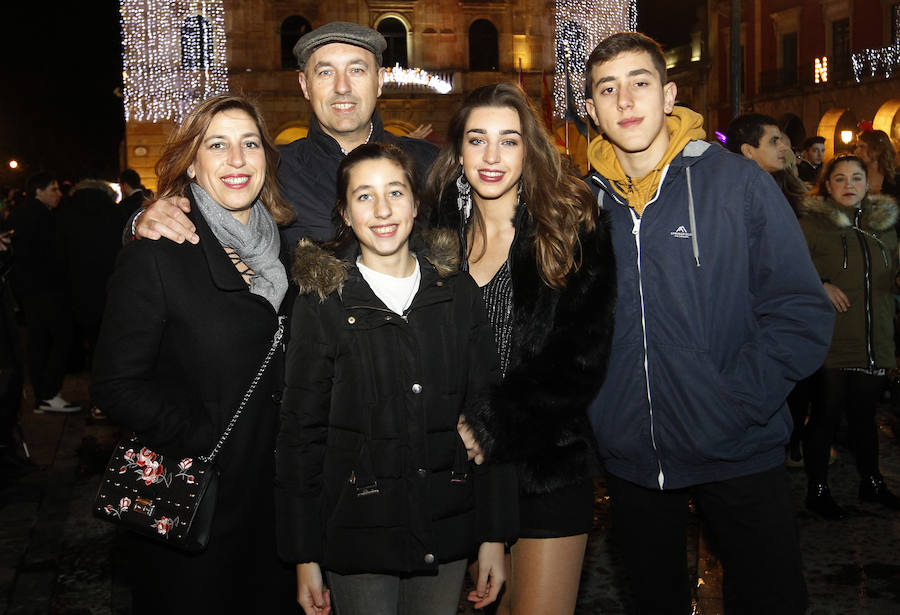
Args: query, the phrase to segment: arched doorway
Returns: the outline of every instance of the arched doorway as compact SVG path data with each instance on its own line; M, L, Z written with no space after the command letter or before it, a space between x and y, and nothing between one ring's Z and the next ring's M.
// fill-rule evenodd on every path
M793 113L786 113L778 118L778 124L780 129L791 141L792 146L795 151L799 151L806 138L806 130L800 117Z
M293 48L299 39L305 34L311 31L311 26L308 20L303 17L294 15L287 18L281 23L281 61L282 69L288 70L297 68L297 62L293 52Z
M412 124L412 123L400 120L384 120L384 129L394 135L400 137L406 136L416 128L416 125Z
M392 68L398 65L404 68L409 68L408 57L407 34L407 28L401 20L395 17L386 17L377 24L377 31L383 35L387 43L387 47L383 55L383 66Z
M299 139L307 136L308 131L308 127L300 125L295 125L291 126L288 126L280 130L275 137L275 145L285 145Z
M498 34L496 27L486 19L478 19L473 22L469 29L469 70L474 71L497 71L499 67Z
M900 99L893 99L885 102L878 110L873 121L873 128L876 130L882 130L893 140L900 141Z
M825 160L828 160L839 154L852 152L854 145L858 122L854 113L847 108L831 108L823 115L818 125L816 134L825 138ZM849 142L842 141L841 134L849 132L850 136Z

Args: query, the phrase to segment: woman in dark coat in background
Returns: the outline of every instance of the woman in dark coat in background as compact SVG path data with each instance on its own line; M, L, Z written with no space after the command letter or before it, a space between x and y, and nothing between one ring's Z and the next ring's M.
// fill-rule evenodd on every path
M276 224L288 221L293 213L279 198L275 183L277 156L256 106L241 97L220 94L199 104L176 130L157 166L161 196L187 196L191 201L190 217L200 237L199 244L152 241L132 242L122 250L113 274L94 365L92 392L94 401L112 420L137 433L148 444L186 455L208 455L231 418L269 349L279 323L278 312L289 282L278 256L280 243ZM292 605L291 571L277 562L274 528L274 450L283 367L280 351L267 369L215 462L220 474L215 515L207 550L193 556L135 536L125 547L126 559L119 563L132 573L134 613L271 613Z
M837 312L832 341L824 364L815 377L819 393L813 402L804 440L805 467L809 478L806 507L828 519L843 519L847 514L833 501L827 481L829 453L838 420L845 414L860 479L859 500L879 503L891 509L900 509L900 500L890 491L879 470L878 439L875 413L887 383L885 371L896 366L894 339L894 318L895 304L892 294L898 269L897 203L888 195L870 195L866 167L860 157L844 155L831 160L821 173L817 193L805 200L800 222L815 267Z

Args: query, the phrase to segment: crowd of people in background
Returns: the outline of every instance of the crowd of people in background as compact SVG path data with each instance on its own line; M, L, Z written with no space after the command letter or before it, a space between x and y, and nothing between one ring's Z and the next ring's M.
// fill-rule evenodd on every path
M896 370L895 322L898 316L898 206L897 152L889 136L879 129L860 132L854 150L824 160L825 139L819 136L809 137L795 153L774 117L750 113L735 118L728 127L726 147L754 161L773 176L797 216L813 262L837 315L828 355L821 369L797 383L787 399L794 423L787 453L789 466L805 468L808 477L807 508L829 520L845 519L846 511L834 501L827 479L833 444L842 418L846 419L848 444L854 456L859 476L859 500L878 503L892 510L900 510L900 499L890 490L879 470L877 428L874 414L889 388L889 379Z
M601 134L587 149L591 170L583 179L556 149L527 95L515 84L486 85L468 94L451 120L445 145L386 132L377 109L386 41L369 27L334 21L304 35L295 46L301 92L314 110L308 136L276 150L258 108L244 96L224 94L198 104L172 136L158 165L159 195L152 195L130 168L117 177L121 198L106 181L88 176L63 192L53 173L34 174L23 193L10 189L0 212L0 429L4 468L20 468L12 438L26 381L37 413L73 413L82 409L60 393L67 368L93 364L92 412L163 446L201 455L218 439L281 315L292 322L285 354L266 373L250 414L228 442L210 547L193 556L132 537L122 537L150 565L133 580L135 612L292 612L299 603L306 615L455 613L467 564L475 585L470 601L515 615L574 613L598 473L605 469L616 537L633 600L642 613L687 613L691 609L685 545L692 500L721 551L726 612L804 613L807 598L786 466L806 467L808 509L830 520L847 516L828 489L828 464L842 416L860 477L859 498L898 511L900 504L879 471L875 413L896 367L899 178L894 144L881 130L861 132L854 152L824 160L826 140L818 135L794 144L772 117L750 113L733 119L724 146L707 140L700 115L679 104L659 44L638 33L620 33L603 40L586 60L586 111Z

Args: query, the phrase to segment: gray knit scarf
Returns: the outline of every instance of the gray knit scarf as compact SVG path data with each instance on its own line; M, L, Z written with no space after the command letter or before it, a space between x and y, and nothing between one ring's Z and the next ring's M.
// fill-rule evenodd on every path
M192 183L191 188L196 202L201 213L221 245L233 249L243 261L254 272L250 284L250 292L263 297L270 302L277 312L287 290L288 284L286 272L279 258L280 250L280 238L277 226L271 215L258 199L251 206L249 223L245 226L234 218L229 211L220 205L199 185Z

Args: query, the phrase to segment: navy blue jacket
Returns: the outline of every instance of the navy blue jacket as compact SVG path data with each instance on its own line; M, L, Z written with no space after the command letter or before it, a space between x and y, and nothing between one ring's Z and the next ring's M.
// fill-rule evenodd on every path
M601 206L610 213L618 283L616 317L608 375L589 412L605 467L614 475L649 488L666 489L734 478L763 471L781 464L793 424L784 400L795 383L821 366L830 343L835 312L813 267L796 218L773 180L753 162L702 141L693 141L665 169L658 191L639 217L596 171L587 178Z

